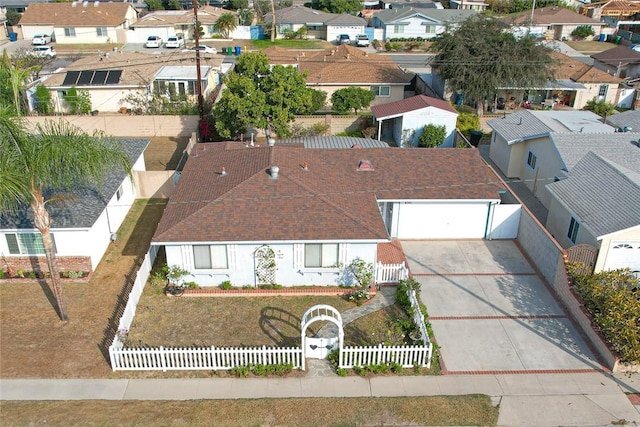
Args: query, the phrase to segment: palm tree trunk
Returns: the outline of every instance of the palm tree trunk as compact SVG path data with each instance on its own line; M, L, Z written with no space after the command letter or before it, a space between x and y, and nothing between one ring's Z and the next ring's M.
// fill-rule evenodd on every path
M275 7L274 0L271 0L272 19L271 38L271 42L275 42L276 30L276 24Z
M46 258L49 269L52 287L56 301L59 316L62 322L67 322L68 318L65 306L60 279L59 269L54 247L53 239L50 233L50 228L51 220L45 204L43 194L39 191L32 191L33 199L31 206L34 212L34 222L36 227L41 233Z

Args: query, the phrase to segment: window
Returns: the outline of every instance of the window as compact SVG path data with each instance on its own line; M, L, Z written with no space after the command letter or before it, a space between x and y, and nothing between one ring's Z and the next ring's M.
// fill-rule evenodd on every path
M194 265L195 269L227 269L228 267L227 249L226 245L193 245Z
M434 25L426 25L425 28L425 33L430 34L432 34L436 32L436 26Z
M371 89L375 94L376 96L381 97L389 97L390 95L390 86L372 86Z
M5 235L9 253L13 255L43 255L45 252L41 234L39 233L11 233ZM55 250L55 240L53 234L51 234L54 244L54 252Z
M210 34L214 34L216 32L215 29L215 25L210 25L206 26L208 27L208 33Z
M403 33L404 33L404 26L402 25L395 25L394 28L394 33L398 34Z
M66 37L75 37L76 35L75 28L64 28L64 33Z
M107 37L108 35L107 28L105 27L97 27L96 30L97 36L102 37Z
M185 83L183 82L178 82L178 91L179 95L183 96L186 94L185 89Z
M338 244L305 244L305 267L310 268L332 267L338 265Z
M607 93L608 89L608 85L604 84L602 85L600 85L599 90L598 97L601 98L606 98Z
M572 217L570 223L569 229L567 235L567 236L571 241L571 242L575 243L578 233L580 224Z
M117 190L116 195L117 201L121 201L120 200L122 196L124 191L123 189L123 185L121 184Z
M530 169L535 169L537 159L536 155L529 151L527 160L527 164L532 168Z

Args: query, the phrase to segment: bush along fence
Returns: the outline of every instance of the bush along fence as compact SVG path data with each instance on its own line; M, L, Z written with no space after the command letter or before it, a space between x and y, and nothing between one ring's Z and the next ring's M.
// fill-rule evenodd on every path
M154 246L151 251L147 254L136 277L112 344L109 348L109 353L112 370L162 370L227 370L232 371L259 366L287 366L293 369L303 369L303 349L294 347L266 347L228 348L204 347L196 348L154 347L136 348L126 346L128 332L133 321L138 303L150 274L157 253ZM431 364L432 346L415 292L411 285L414 281L401 279L399 287L402 291L398 295L406 295L400 302L403 307L412 317L416 332L410 337L415 345L386 347L382 345L365 347L345 347L340 350L339 368L352 368L362 366L390 363L407 368L419 366L429 368ZM396 273L403 270L395 266L396 274L406 274L406 267L400 264L404 269L405 273Z

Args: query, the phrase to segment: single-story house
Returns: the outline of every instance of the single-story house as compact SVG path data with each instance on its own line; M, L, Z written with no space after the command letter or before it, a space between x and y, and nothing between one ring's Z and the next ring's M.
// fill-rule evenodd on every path
M634 78L640 76L640 53L627 46L621 45L614 48L590 55L594 60L594 66L603 70L612 75L622 78Z
M303 144L281 144L253 146L240 142L198 144L186 163L177 186L168 203L151 244L165 247L167 265L178 265L191 273L184 279L205 286L216 286L227 279L235 285L277 283L285 286L302 285L330 285L342 282L345 266L357 257L374 264L378 262L378 246L388 244L392 239L461 238L484 238L502 224L493 214L504 186L484 163L476 150L451 148L447 149L351 148L321 149L305 148Z
M640 169L632 170L593 152L589 152L570 170L567 178L546 186L551 194L551 201L546 227L565 248L577 244L588 244L599 249L594 271L611 270L628 268L634 272L640 273ZM634 147L637 152L640 148ZM640 153L635 153L637 158Z
M514 34L525 34L529 33L550 40L564 40L572 38L571 33L580 26L591 26L597 38L606 24L597 20L577 13L569 9L557 6L547 6L533 10L533 20L531 9L522 12L506 16L502 20L512 26L512 30Z
M101 2L96 0L91 2L87 1L78 1L58 3L36 3L30 4L18 23L23 35L24 39L31 39L35 34L49 34L55 42L61 44L122 43L126 42L126 32L137 19L138 13L131 3L123 2Z
M300 72L307 72L306 82L307 86L325 91L329 103L333 93L338 90L349 87L358 87L375 91L376 97L371 105L378 105L404 99L405 88L410 84L411 76L403 71L392 59L384 55L372 55L361 49L347 45L339 45L332 48L317 52L294 51L276 47L271 47L264 50L271 64L296 66Z
M183 10L165 10L152 12L139 19L130 29L127 33L127 41L131 43L144 43L149 36L160 36L165 42L168 37L178 34L182 34L186 40L192 40L194 37L194 14L193 9L187 9ZM206 39L221 35L214 29L214 25L222 14L226 13L230 13L237 17L237 13L233 11L223 9L210 6L203 6L198 9L198 21L200 21L204 34L199 38Z
M615 128L602 123L599 116L589 111L542 111L521 110L486 122L493 129L489 152L490 158L507 178L520 178L546 208L550 205L550 196L546 187L549 183L565 178L568 171L591 149L599 153L603 150L622 151L628 155L634 154L629 145L629 134L615 133Z
M306 27L307 31L307 38L323 39L329 41L335 41L340 34L348 34L352 40L356 35L364 33L365 28L367 24L365 19L345 13L341 14L328 13L299 5L294 5L286 8L279 9L275 11L276 19L276 30L278 38L283 38L285 33L298 31L301 27ZM270 12L265 15L264 20L266 24L270 25L273 21L272 13Z
M474 10L464 9L436 9L428 8L422 9L411 7L383 10L373 15L372 20L372 26L383 29L383 40L389 40L400 38L416 38L431 39L442 33L446 30L447 25L459 23L478 13Z
M446 137L442 144L443 147L452 147L454 143L456 125L458 113L447 101L422 95L418 95L395 102L373 106L371 109L378 126L378 139L392 139L399 146L406 146L413 147L418 145L418 140L425 125L433 124L446 126Z
M636 15L640 14L640 6L637 2L629 0L611 0L606 2L588 3L580 3L579 8L579 13L595 19L601 19L605 18L608 21L633 21Z
M73 87L88 93L91 101L91 109L106 112L115 112L135 108L136 104L129 97L144 97L153 92L169 97L173 95L184 95L196 99L197 70L195 63L195 53L188 52L165 53L157 55L121 51L84 57L74 62L63 70L52 75L42 82L50 92L55 111L60 112L68 111L69 107L65 97L69 89ZM200 53L201 85L203 96L208 97L221 82L221 71L222 57L218 55Z
M515 101L515 105L519 105L521 101L528 101L533 104L541 104L550 99L557 99L560 105L569 106L578 110L584 108L588 102L594 99L607 101L616 105L623 103L629 104L631 100L626 98L633 97L633 90L624 91L621 87L622 79L608 73L594 66L586 64L578 59L556 52L551 52L550 56L556 61L553 69L555 80L549 81L538 87L522 88L506 87L497 89L497 97L509 100L513 97Z
M95 269L113 239L117 238L117 233L136 197L136 190L128 173L114 173L108 176L104 183L98 188L92 186L74 192L70 196L50 201L47 206L52 219L51 232L54 240L56 254L61 271L90 272ZM10 267L27 271L48 271L41 236L33 222L33 211L26 206L16 215L0 215L0 247L1 269L5 270ZM145 171L144 152L149 143L149 139L119 139L127 150L132 166L132 171Z
M489 5L482 0L450 0L450 9L466 9L473 10L479 13L484 13Z
M606 118L606 123L615 128L620 132L640 131L640 110L628 110L611 115Z

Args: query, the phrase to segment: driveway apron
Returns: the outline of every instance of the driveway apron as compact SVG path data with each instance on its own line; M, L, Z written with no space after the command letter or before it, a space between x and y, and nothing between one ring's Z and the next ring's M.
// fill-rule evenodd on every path
M421 298L427 307L437 343L440 345L443 371L450 374L470 373L525 372L591 372L602 368L596 358L541 278L532 267L514 242L509 240L427 241L401 241L413 278L421 283Z

